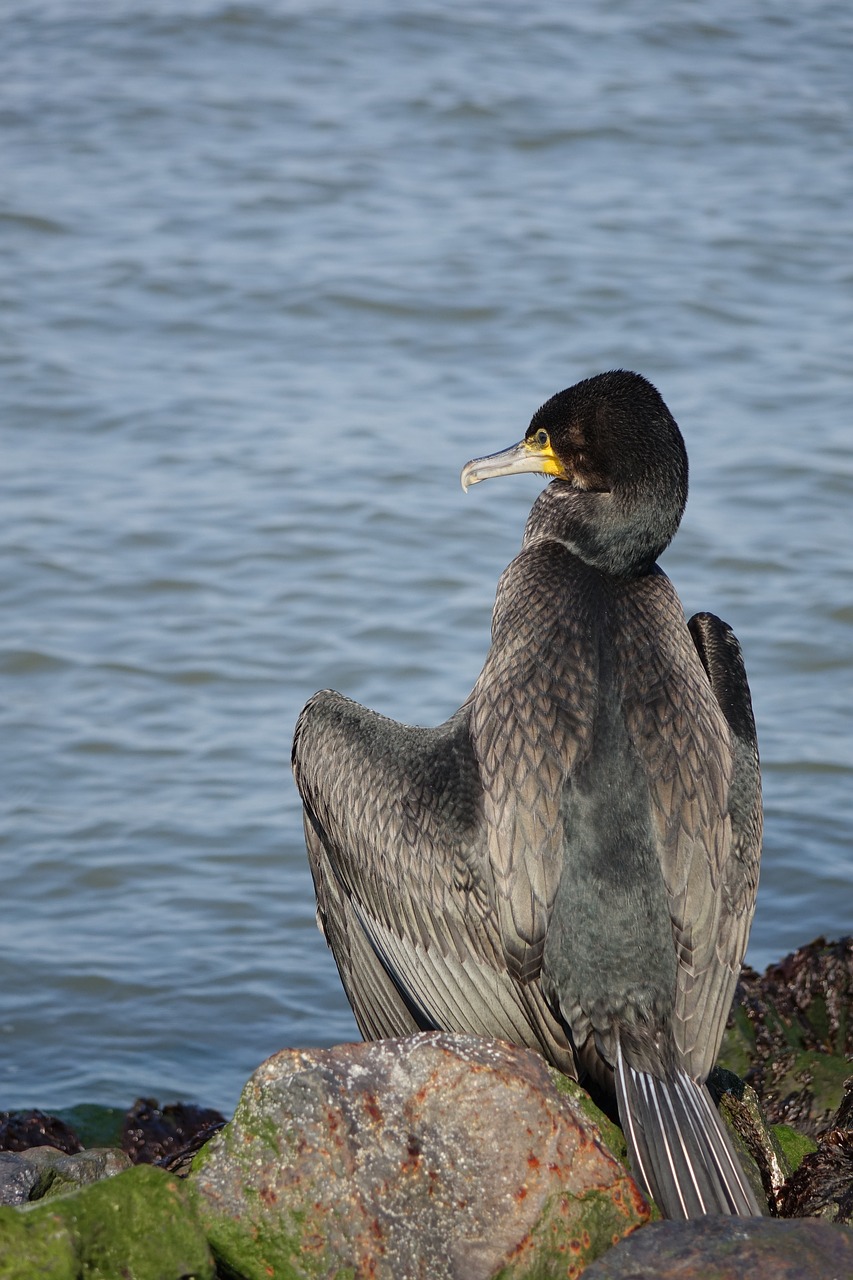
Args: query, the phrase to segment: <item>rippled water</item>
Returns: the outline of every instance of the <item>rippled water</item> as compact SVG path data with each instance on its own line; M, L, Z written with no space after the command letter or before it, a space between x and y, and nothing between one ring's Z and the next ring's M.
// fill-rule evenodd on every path
M732 622L744 645L762 742L767 836L750 960L760 966L816 935L853 930L853 541L852 537L853 127L849 78L853 23L848 6L665 2L647 11L627 2L359 3L33 0L5 5L0 63L0 252L3 529L0 533L0 797L4 898L0 929L0 1106L128 1103L141 1092L231 1107L252 1067L282 1045L333 1043L356 1034L331 961L317 932L288 750L296 714L314 689L329 684L400 719L437 723L466 696L485 654L496 577L514 553L539 480L522 476L462 494L457 473L466 459L517 440L541 400L580 377L615 365L639 369L657 383L683 428L692 463L689 511L665 562L689 611L708 607Z

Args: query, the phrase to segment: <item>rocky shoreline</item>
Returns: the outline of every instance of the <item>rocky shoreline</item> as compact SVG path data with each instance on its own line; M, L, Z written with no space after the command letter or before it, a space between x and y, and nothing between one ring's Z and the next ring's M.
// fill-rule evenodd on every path
M139 1099L127 1113L88 1105L51 1117L38 1112L0 1113L0 1280L118 1280L267 1280L271 1277L373 1277L377 1280L539 1280L550 1277L691 1277L716 1280L744 1275L821 1280L853 1273L853 938L831 943L818 939L760 974L743 969L712 1088L768 1214L764 1219L707 1219L684 1224L660 1222L627 1172L621 1132L582 1091L528 1051L474 1037L439 1033L324 1050L284 1050L262 1064L247 1083L232 1120L204 1108Z

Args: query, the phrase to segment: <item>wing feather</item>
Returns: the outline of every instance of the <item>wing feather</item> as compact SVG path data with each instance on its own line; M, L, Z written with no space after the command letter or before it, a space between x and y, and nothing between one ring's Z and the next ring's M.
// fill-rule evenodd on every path
M318 922L333 951L360 1028L374 1038L434 1027L499 1037L535 1047L573 1074L573 1061L564 1029L541 1001L532 1001L506 967L493 886L487 873L478 772L468 732L469 706L436 730L397 725L335 693L324 691L308 702L296 727L293 756L295 777L305 806L307 846L318 899Z
M656 574L629 593L635 638L631 681L626 680L626 724L646 764L652 807L660 838L661 862L679 965L674 1007L674 1033L684 1066L694 1078L705 1079L716 1058L745 949L755 898L760 840L760 796L754 730L750 709L751 740L742 747L734 732L721 690L736 677L738 705L749 705L749 692L738 645L729 629L712 615L702 615L706 635L715 637L714 664L709 671L707 652L697 644L693 619L689 633L680 603L666 575ZM754 771L744 766L754 759Z

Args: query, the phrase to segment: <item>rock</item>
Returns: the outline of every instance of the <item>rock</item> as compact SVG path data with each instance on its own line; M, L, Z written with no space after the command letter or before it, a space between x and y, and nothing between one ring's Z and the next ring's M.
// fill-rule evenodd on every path
M853 1075L844 1082L844 1091L840 1105L831 1125L832 1128L853 1129Z
M656 1222L626 1239L584 1271L584 1280L742 1280L747 1276L752 1280L840 1280L853 1275L853 1231L814 1220L801 1221L748 1218L711 1217L684 1222Z
M70 1155L51 1147L40 1146L21 1152L0 1152L0 1204L17 1205L37 1200L47 1195L60 1194L114 1175L130 1167L130 1159L122 1152L114 1149L85 1151Z
M548 1066L548 1072L557 1091L572 1098L583 1114L598 1130L608 1151L624 1166L628 1167L628 1156L627 1145L622 1129L599 1108L581 1085L555 1068Z
M853 1019L848 1015L853 1002L853 937L828 944L822 937L768 968L762 977L745 966L739 984L719 1059L741 1073L755 1088L762 1107L774 1126L780 1149L791 1166L781 1184L774 1169L772 1205L781 1217L820 1216L837 1223L853 1222L853 1077L849 1076L853 1041Z
M118 1174L131 1167L131 1160L124 1152L113 1148L84 1150L72 1156L49 1147L38 1147L22 1153L22 1158L37 1171L38 1180L30 1196L31 1200L62 1194Z
M328 1050L285 1050L263 1063L247 1084L232 1122L199 1153L189 1180L217 1260L227 1274L247 1278L359 1275L379 1280L476 1280L579 1275L585 1264L650 1217L650 1210L629 1175L604 1148L598 1131L572 1099L556 1093L542 1059L532 1052L466 1035L425 1033L405 1039L339 1046Z
M782 1150L787 1164L792 1172L799 1168L805 1156L817 1149L817 1144L814 1139L798 1133L788 1125L774 1125L772 1131L775 1139Z
M182 1103L168 1104L161 1110L156 1099L137 1099L124 1119L121 1146L134 1163L155 1163L179 1156L198 1139L194 1151L225 1124L225 1117L215 1110Z
M50 1280L115 1280L120 1277L136 1280L213 1280L215 1271L211 1253L184 1184L165 1171L142 1165L64 1196L47 1199L23 1208L0 1208L0 1280L32 1280L37 1276Z
M8 1207L0 1207L0 1280L33 1280L38 1277L42 1280L79 1280L81 1274L75 1241L67 1224L57 1214L46 1220L42 1217L32 1217L27 1211Z
M829 944L822 937L767 968L763 976L744 966L718 1060L752 1085L768 1118L774 1124L783 1123L813 1137L827 1127L841 1100L853 1050L853 1021L848 1014L853 1002L853 936Z
M853 1130L831 1129L819 1137L817 1151L805 1156L800 1166L784 1185L780 1194L779 1211L783 1217L820 1217L832 1222L849 1223L853 1221Z
M76 1153L82 1149L78 1136L66 1123L57 1117L49 1116L38 1110L0 1112L0 1151L21 1151L38 1146L50 1146L67 1153Z
M137 1099L128 1112L121 1112L114 1108L85 1104L67 1110L61 1115L48 1115L38 1110L0 1113L0 1151L22 1152L42 1145L70 1154L80 1153L85 1147L111 1148L121 1146L133 1163L153 1163L179 1160L188 1150L193 1154L226 1120L219 1111L182 1103L168 1104L161 1109L156 1099Z
M8 1152L0 1152L0 1205L17 1205L27 1202L33 1189L39 1181L39 1171L24 1159L20 1153Z
M760 1204L767 1202L775 1210L778 1194L793 1167L782 1144L764 1117L755 1090L731 1072L719 1067L713 1070L708 1080L708 1087L732 1138L745 1173L751 1184Z

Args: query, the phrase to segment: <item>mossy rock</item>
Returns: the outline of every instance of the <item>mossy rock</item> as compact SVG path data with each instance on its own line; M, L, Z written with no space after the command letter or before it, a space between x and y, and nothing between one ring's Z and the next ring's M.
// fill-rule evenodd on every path
M655 1206L633 1191L634 1184L626 1180L623 1188L594 1190L579 1198L555 1197L547 1204L538 1224L511 1263L495 1275L494 1280L577 1280L588 1266L644 1223L636 1217L638 1206L650 1204L654 1214L648 1221L657 1220L660 1216Z
M478 1280L567 1280L650 1217L650 1208L622 1164L608 1150L599 1126L608 1122L567 1085L558 1098L542 1059L530 1051L467 1035L424 1033L410 1037L320 1050L283 1051L261 1066L244 1090L233 1119L195 1156L189 1182L222 1273L252 1280L320 1280L368 1275L396 1280L402 1275L463 1276Z
M740 977L718 1061L741 1077L755 1089L768 1119L775 1124L785 1124L814 1137L831 1125L843 1099L845 1080L850 1076L853 1051L853 1020L849 1014L853 998L853 937L830 943L821 937L767 968L762 976L745 965Z
M589 1095L579 1083L554 1068L548 1069L557 1091L570 1097L578 1104L586 1118L596 1125L600 1132L605 1145L612 1155L628 1168L628 1158L627 1145L621 1128L608 1117L595 1103Z
M0 1209L0 1280L119 1280L214 1280L215 1269L207 1241L181 1181L161 1170L150 1166L139 1166L65 1196L17 1208Z
M66 1221L59 1213L40 1211L36 1213L5 1206L0 1208L0 1280L78 1280L82 1273L79 1254L74 1236Z
M735 1003L730 1014L729 1022L725 1030L717 1060L717 1066L729 1071L743 1080L756 1060L756 1033L743 1006Z
M811 1154L817 1150L817 1142L809 1136L800 1133L787 1125L773 1125L772 1131L784 1155L788 1168L789 1174L796 1171L807 1154Z

